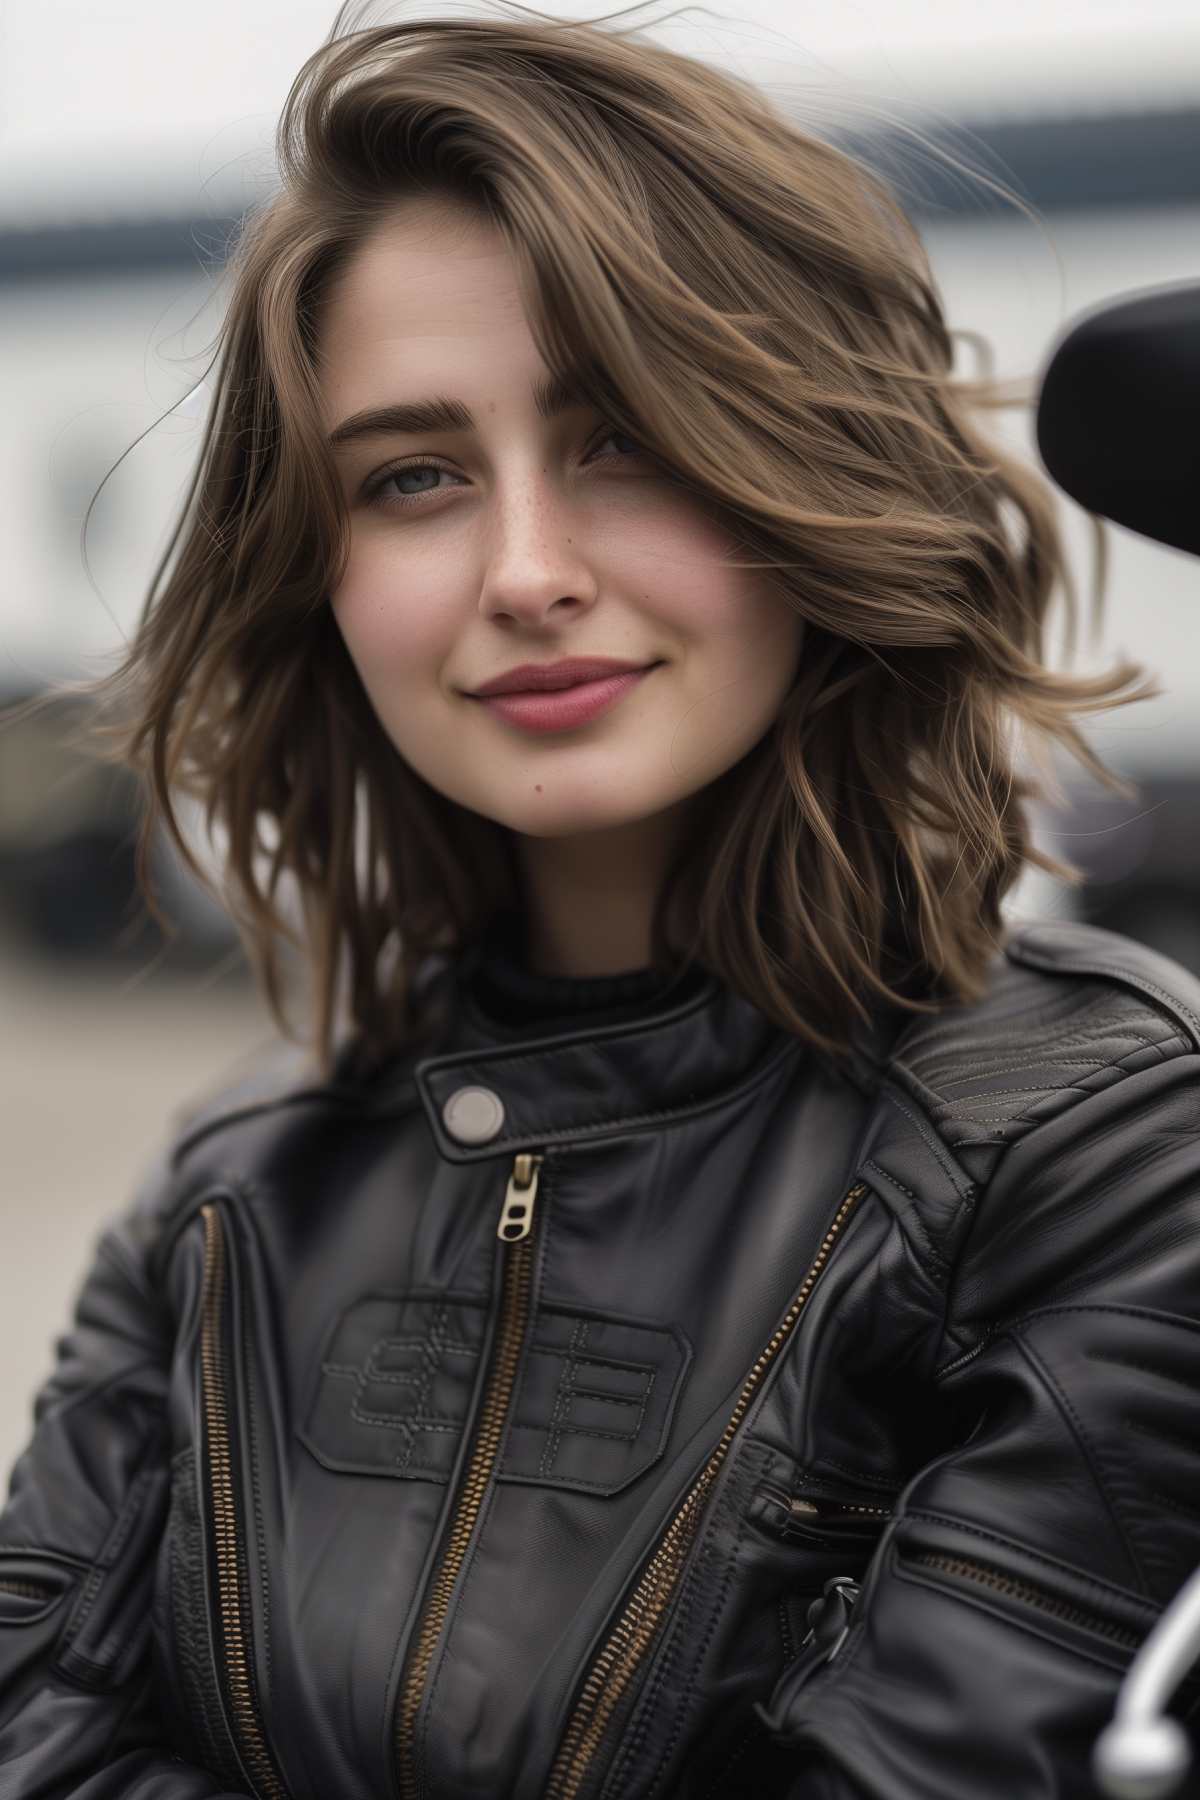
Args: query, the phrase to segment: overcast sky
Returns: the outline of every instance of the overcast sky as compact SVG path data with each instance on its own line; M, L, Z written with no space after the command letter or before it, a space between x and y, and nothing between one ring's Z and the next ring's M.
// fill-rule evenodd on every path
M206 0L190 8L169 0L12 0L0 9L0 210L10 221L104 189L115 174L126 189L132 179L148 205L183 188L218 205L239 183L270 178L272 131L288 87L304 59L323 41L337 12L336 0ZM651 35L675 49L719 62L765 85L798 80L852 88L885 105L919 108L926 103L958 117L981 106L1002 117L1061 101L1070 111L1200 100L1200 0L819 0L714 0L711 10L654 25L678 0L658 0L636 16ZM503 12L472 0L423 0L418 6L377 0L366 22L437 16L502 17ZM541 0L537 10L562 18L601 15L621 0Z

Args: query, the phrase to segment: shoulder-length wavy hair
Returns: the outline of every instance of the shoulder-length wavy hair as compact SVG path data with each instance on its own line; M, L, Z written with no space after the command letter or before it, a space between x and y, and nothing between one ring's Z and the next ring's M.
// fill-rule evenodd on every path
M369 1062L421 1041L435 1027L416 968L433 952L457 954L520 897L510 832L436 792L402 760L374 715L330 611L349 548L346 509L322 427L316 348L324 295L398 197L422 191L462 199L502 231L524 285L532 334L546 363L675 473L711 509L806 624L800 668L770 732L707 793L704 830L685 846L657 901L652 960L668 976L697 958L786 1029L837 1060L878 1004L923 1011L979 996L1002 933L1001 900L1027 863L1072 880L1077 872L1034 848L1023 802L1040 789L1016 773L1017 750L1062 745L1110 788L1124 785L1098 762L1072 718L1154 693L1135 663L1083 680L1051 672L1043 662L1046 609L1061 584L1073 621L1075 597L1049 482L981 436L974 410L1020 403L991 380L955 380L950 332L920 237L888 183L853 155L779 114L754 85L629 33L539 16L388 23L340 35L346 8L298 74L277 127L280 188L245 217L228 265L232 283L209 382L214 397L193 479L122 665L95 687L118 715L101 753L138 771L147 796L138 868L159 817L203 880L174 808L188 794L225 838L223 893L277 1025L290 1037L280 956L293 944L310 979L308 1043L328 1074L344 1000L354 1042ZM1100 609L1107 562L1102 523L1094 518ZM290 922L277 890L286 876L300 899Z

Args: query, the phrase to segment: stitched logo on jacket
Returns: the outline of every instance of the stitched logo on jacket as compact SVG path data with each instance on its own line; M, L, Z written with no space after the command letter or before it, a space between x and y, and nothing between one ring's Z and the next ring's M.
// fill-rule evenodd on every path
M448 1482L476 1384L486 1324L486 1304L481 1298L428 1294L364 1296L344 1311L331 1336L302 1440L324 1466L341 1471ZM520 1373L498 1478L612 1494L628 1484L660 1456L692 1351L679 1328L545 1305L539 1310Z

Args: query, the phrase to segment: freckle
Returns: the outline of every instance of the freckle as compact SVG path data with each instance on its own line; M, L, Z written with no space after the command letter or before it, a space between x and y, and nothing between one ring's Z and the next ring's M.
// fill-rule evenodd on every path
M542 784L535 784L535 791L540 793L543 791Z

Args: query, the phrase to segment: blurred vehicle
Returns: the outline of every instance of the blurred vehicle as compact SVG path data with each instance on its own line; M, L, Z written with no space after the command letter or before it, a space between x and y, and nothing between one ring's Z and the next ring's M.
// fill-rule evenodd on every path
M95 759L79 741L92 703L74 696L57 695L34 714L15 716L36 693L13 685L0 688L0 904L11 932L45 955L120 958L192 967L241 950L231 919L185 866L164 828L155 831L149 858L151 881L161 909L175 928L175 936L165 935L143 902L135 872L142 808L139 784L131 772ZM194 833L187 840L202 867L215 873L215 861Z
M1146 771L1137 778L1138 793L1129 800L1098 788L1075 792L1051 822L1054 853L1075 864L1087 878L1084 886L1073 893L1075 916L1095 925L1125 934L1169 956L1200 975L1200 783L1182 769Z

